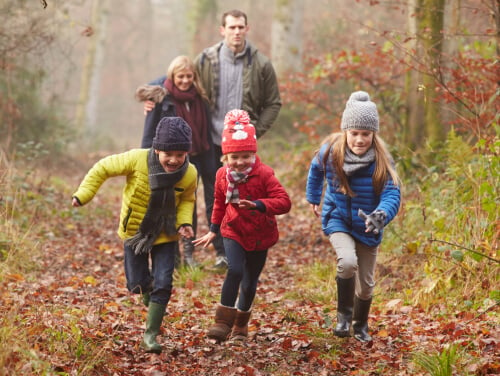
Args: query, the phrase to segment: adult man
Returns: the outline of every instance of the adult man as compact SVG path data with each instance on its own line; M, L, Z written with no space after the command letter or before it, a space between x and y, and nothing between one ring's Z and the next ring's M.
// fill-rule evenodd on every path
M203 50L194 60L201 83L209 99L212 124L212 139L214 146L214 155L217 166L222 166L220 161L222 154L221 145L225 114L234 109L242 109L247 111L256 130L256 136L260 137L270 128L278 116L281 106L281 100L275 71L269 59L247 41L246 36L249 29L246 14L238 9L223 13L220 32L224 39L216 44ZM213 242L216 252L216 268L227 267L227 261L221 239L219 235ZM154 108L154 103L147 101L144 105L145 112Z
M216 151L216 160L220 161L221 152L220 147L222 136L223 124L226 113L233 109L242 109L248 112L256 130L257 139L263 135L272 125L279 113L281 106L281 101L275 71L269 59L261 53L246 40L246 35L249 30L246 13L238 10L231 10L223 14L220 32L224 40L204 50L194 59L200 78L211 104L212 122L212 136Z

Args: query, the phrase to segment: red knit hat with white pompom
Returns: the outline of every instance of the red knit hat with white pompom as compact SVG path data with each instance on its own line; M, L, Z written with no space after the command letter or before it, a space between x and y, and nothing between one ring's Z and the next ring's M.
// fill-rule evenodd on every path
M228 112L225 117L224 122L224 126L221 146L223 154L242 151L256 152L257 150L256 134L254 126L250 122L250 117L246 111L236 109Z

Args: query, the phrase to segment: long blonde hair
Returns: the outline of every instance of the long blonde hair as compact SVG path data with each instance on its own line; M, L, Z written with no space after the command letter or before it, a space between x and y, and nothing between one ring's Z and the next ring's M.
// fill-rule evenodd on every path
M336 174L340 188L340 192L351 197L355 196L349 184L347 176L343 169L346 147L347 149L347 135L345 131L332 134L325 139L322 144L327 144L328 147L323 157L323 164L325 171L331 151L332 157L332 166ZM395 185L400 186L400 179L393 165L392 159L384 141L374 132L373 145L375 152L375 170L372 179L374 190L377 195L381 194L388 180L391 179Z
M174 82L174 76L178 71L186 69L192 71L194 79L193 84L196 90L199 94L204 100L208 101L207 95L199 77L194 64L192 60L188 57L184 55L180 55L173 59L167 69L167 78Z

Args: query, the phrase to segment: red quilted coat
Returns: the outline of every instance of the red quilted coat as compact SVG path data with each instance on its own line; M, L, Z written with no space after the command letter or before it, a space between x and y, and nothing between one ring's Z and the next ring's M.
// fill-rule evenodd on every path
M222 167L217 171L215 189L215 198L211 221L215 225L219 225L222 236L237 241L246 251L265 250L277 243L279 237L279 233L275 216L289 212L291 207L291 201L287 193L274 174L273 169L262 163L257 155L255 165L246 182L242 183L237 186L240 198L252 201L260 200L266 207L265 213L258 210L239 209L237 204L231 203L225 205L226 193L228 184L226 176L226 167Z

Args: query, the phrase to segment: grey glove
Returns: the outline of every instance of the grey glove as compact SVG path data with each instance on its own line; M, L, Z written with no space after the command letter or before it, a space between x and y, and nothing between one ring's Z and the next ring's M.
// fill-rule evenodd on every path
M364 220L366 225L367 233L371 231L376 235L380 233L384 226L385 220L387 216L385 212L381 210L374 210L371 214L367 215L362 209L358 209L358 216Z

